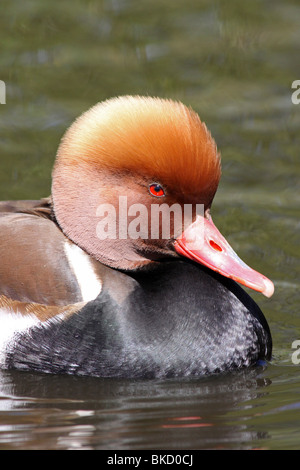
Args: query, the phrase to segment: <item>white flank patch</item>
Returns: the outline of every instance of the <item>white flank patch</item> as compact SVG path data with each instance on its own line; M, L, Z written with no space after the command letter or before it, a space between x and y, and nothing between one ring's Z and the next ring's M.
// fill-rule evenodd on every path
M27 331L31 328L42 323L33 315L23 315L17 312L13 312L8 308L0 308L0 322L1 326L0 331L0 366L4 365L6 356L6 352L13 348L14 340L14 336L18 333L23 333Z
M75 275L82 294L82 300L86 302L93 300L98 296L101 291L102 286L101 282L95 273L91 262L88 255L79 247L71 242L67 240L64 246L65 252L70 265Z

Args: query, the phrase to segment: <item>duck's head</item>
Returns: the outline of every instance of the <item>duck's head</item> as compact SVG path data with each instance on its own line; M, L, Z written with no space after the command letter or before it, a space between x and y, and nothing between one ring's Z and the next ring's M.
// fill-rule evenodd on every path
M123 270L136 270L171 257L187 257L268 296L272 295L274 288L272 282L243 263L213 224L210 214L210 208L221 176L220 159L214 140L196 113L181 103L157 98L125 96L108 100L93 107L77 119L67 131L59 147L53 174L52 195L54 212L59 225L67 237L99 261L111 267Z

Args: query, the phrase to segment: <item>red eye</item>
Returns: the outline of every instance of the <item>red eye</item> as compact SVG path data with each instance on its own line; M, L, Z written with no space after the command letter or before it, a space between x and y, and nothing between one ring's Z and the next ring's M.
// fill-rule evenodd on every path
M157 183L154 183L149 186L149 190L152 195L157 197L161 197L165 195L165 193L161 185Z

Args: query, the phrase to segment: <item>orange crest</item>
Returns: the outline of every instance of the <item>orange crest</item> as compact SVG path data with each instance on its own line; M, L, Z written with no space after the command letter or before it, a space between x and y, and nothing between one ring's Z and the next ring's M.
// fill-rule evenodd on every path
M58 157L56 167L64 167L64 171L78 165L84 166L85 170L95 171L106 168L113 171L127 171L145 176L162 183L177 193L187 197L197 198L201 202L210 204L217 189L221 173L220 166L220 160L215 143L205 125L200 119L198 114L181 103L170 100L157 98L133 96L126 96L108 100L93 107L77 119L66 132L58 151Z

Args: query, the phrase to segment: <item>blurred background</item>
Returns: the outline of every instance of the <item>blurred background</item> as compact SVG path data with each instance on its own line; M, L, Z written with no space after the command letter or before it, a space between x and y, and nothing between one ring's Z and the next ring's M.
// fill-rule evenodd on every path
M292 342L300 338L299 302L300 298L300 158L300 105L292 103L292 82L300 78L300 5L298 0L255 0L251 2L211 0L76 0L72 1L2 0L0 22L0 79L6 83L6 104L0 104L0 199L32 199L48 196L51 190L51 171L59 142L65 130L77 116L99 101L118 95L131 94L151 95L181 100L196 110L212 132L222 156L223 175L212 210L215 223L244 261L273 280L276 294L270 299L251 293L262 309L270 325L274 343L274 356L271 363L256 371L187 383L124 384L72 378L56 378L16 373L3 373L0 406L0 448L219 448L299 448L300 366L292 362ZM207 427L201 420L192 427L180 425L182 416L201 416L207 414ZM20 407L24 412L20 422ZM53 406L57 411L54 419Z

